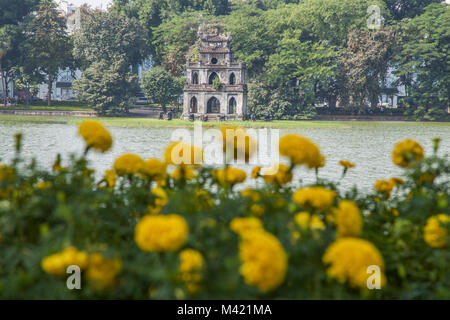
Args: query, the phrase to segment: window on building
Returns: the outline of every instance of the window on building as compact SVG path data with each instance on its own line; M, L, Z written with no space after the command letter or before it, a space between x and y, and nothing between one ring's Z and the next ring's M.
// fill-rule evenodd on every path
M231 85L235 85L236 81L236 78L234 73L231 73L230 77L229 78L229 84Z
M207 113L220 113L220 103L218 99L214 97L212 97L212 98L208 100L207 107Z
M231 114L235 114L236 112L236 101L234 97L233 97L229 100L228 113Z
M218 77L217 73L213 72L209 77L209 79L208 83L211 85L213 84L214 80L214 79L218 78Z
M211 64L217 64L218 63L218 59L216 58L212 58L211 60Z
M197 99L196 97L192 97L190 103L190 113L197 113L198 111L198 104Z
M199 83L199 79L198 74L197 72L193 72L192 77L192 84L197 84Z

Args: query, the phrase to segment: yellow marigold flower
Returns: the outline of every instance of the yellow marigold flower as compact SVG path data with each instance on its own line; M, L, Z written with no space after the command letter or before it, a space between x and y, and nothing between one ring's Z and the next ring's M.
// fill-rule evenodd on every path
M394 182L390 180L389 181L385 180L377 180L375 185L374 188L375 190L385 194L386 197L389 198L391 193L391 192L395 186Z
M431 247L436 248L440 248L444 247L448 244L449 238L448 231L448 227L450 224L450 216L445 214L440 214L431 217L427 220L427 224L424 228L424 239L427 244Z
M242 263L240 270L246 284L257 287L262 292L267 292L276 289L284 281L287 269L287 256L280 242L275 236L263 230L251 230L241 234L241 242L239 246L239 256Z
M311 215L310 213L306 212L302 212L300 213L299 213L294 216L294 220L297 225L303 229L319 230L323 230L325 229L325 225L321 219L316 215Z
M160 212L162 208L166 205L168 201L168 197L166 192L162 189L163 188L157 187L151 190L152 195L156 197L153 204L148 206L149 213L151 214L155 214Z
M328 276L337 280L342 283L347 282L354 287L367 288L367 280L370 276L367 272L367 268L370 266L378 266L382 272L384 272L384 263L382 255L374 245L370 242L362 239L354 238L339 238L328 247L323 257L323 262L330 265L327 271ZM381 286L384 286L386 282L386 276L382 273L381 278Z
M346 169L354 168L356 166L355 164L350 162L350 161L345 160L341 160L340 162L339 160L339 165L343 166Z
M413 166L415 162L420 161L424 159L424 151L422 147L415 141L411 139L406 139L396 145L393 151L392 156L393 163L401 167L409 167Z
M43 181L41 182L40 182L36 184L36 188L39 189L43 190L51 188L53 184L51 183L53 182L47 181Z
M15 175L14 169L11 167L4 165L0 164L0 199L8 197L12 187L8 186L13 182Z
M406 182L403 179L395 177L391 178L389 181L395 186L399 186L404 184Z
M271 183L275 184L282 185L286 184L292 181L293 175L290 169L290 168L283 164L274 164L274 166L268 170L268 174L266 174L263 176L266 183Z
M214 170L213 173L215 177L221 185L223 185L228 184L233 186L233 185L244 182L246 178L246 173L242 170L237 168L227 167L226 168L217 170Z
M203 149L198 147L181 142L175 142L170 144L165 151L164 157L167 164L176 165L190 165L197 166L202 164L203 158Z
M199 189L194 191L194 200L198 209L201 210L206 210L210 209L214 207L214 202L211 196L210 192L204 189Z
M86 277L89 282L92 283L95 288L103 290L112 287L116 281L116 276L121 272L122 268L122 263L120 259L108 259L104 257L101 253L93 253L89 258L89 262L86 274Z
M257 166L253 168L251 173L251 177L252 179L256 179L260 176L261 168L262 170L261 166Z
M116 175L114 170L106 170L104 176L104 178L106 182L108 187L114 187L116 182Z
M143 162L142 158L137 155L133 154L124 154L116 159L114 165L114 169L116 173L120 176L127 175L131 175L139 173L142 170L144 162Z
M425 173L421 175L418 180L419 184L432 183L433 183L436 177L435 175L429 173Z
M239 158L242 153L243 159L248 164L249 160L257 150L257 145L255 141L243 128L235 127L221 127L220 129L222 134L223 144L223 152L226 154L229 149L234 158L234 160L238 160L238 156ZM227 133L229 137L227 139Z
M298 205L302 207L312 207L320 211L323 211L329 208L333 203L337 195L335 191L328 190L322 187L310 187L306 188L303 188L296 191L293 195L293 201Z
M279 142L279 151L281 155L289 158L292 164L297 165L307 165L310 169L315 168L321 167L321 165L324 165L325 158L321 154L319 148L313 143L309 140L303 137L294 134L290 134L282 137Z
M66 273L66 269L71 265L77 265L81 270L85 269L88 263L88 254L84 251L80 251L74 247L70 247L62 251L46 257L41 261L41 267L46 273L60 277L64 276Z
M260 194L255 189L251 188L246 188L241 191L241 197L246 198L252 199L250 200L253 202L258 202L261 198Z
M204 264L204 260L202 255L199 251L192 249L186 249L181 251L179 255L180 261L179 270L178 268L180 280L186 283L186 289L189 294L195 294L200 288L199 284L202 279L202 271Z
M259 218L253 217L235 217L230 223L230 229L234 232L238 234L240 234L253 230L257 229L258 230L263 229L263 225L261 220Z
M136 225L134 238L136 243L141 250L146 251L162 252L169 251L175 251L184 245L187 239L189 229L186 220L181 216L177 214L171 214L169 215L148 215L142 218Z
M361 213L359 209L355 203L351 201L347 200L343 200L339 202L338 208L334 210L334 220L337 227L337 237L356 237L360 236L362 231L363 225L363 221Z
M167 174L166 171L166 164L163 162L157 159L151 158L144 162L143 167L141 172L152 180L156 181L160 181L165 179Z
M112 138L109 132L99 122L90 120L85 120L79 127L79 133L85 141L88 148L92 148L103 153L110 149L112 145Z
M188 166L182 165L180 166L178 166L172 171L171 176L173 179L178 180L184 179L185 180L191 180L195 178L197 176L196 175L193 168Z
M254 214L254 215L261 216L265 213L266 209L264 205L258 204L252 204L250 207L250 212Z

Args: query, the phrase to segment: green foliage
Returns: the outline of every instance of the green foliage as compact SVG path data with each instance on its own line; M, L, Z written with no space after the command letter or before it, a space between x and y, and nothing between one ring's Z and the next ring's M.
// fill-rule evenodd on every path
M139 89L137 76L133 74L129 71L129 65L125 62L125 58L121 57L115 57L111 61L101 60L93 62L83 73L83 77L73 83L74 90L77 90L79 99L91 106L102 115L111 115L125 113L134 105L136 99L135 96Z
M222 89L223 85L223 84L219 78L220 77L215 77L213 81L212 86L216 91L220 91Z
M422 14L425 10L424 9L429 5L433 3L441 3L444 1L438 0L384 0L387 6L390 11L391 15L394 20L401 20L405 18L413 18L417 16Z
M35 73L45 75L48 86L48 104L50 107L51 101L51 92L52 84L56 78L60 70L73 66L73 61L72 52L73 44L66 31L66 19L60 15L54 2L48 1L40 2L39 9L30 22L28 31L31 35L29 41L30 47L28 59L32 61Z
M81 28L74 36L74 56L82 62L82 69L89 67L93 62L101 60L109 61L119 56L123 58L128 65L136 65L146 58L148 53L148 46L146 34L141 24L134 18L128 18L123 14L118 14L114 12L110 12L94 11L85 9L82 14L82 21Z
M25 19L27 15L35 9L40 0L19 0L21 1L13 0L0 0L0 27L7 24L16 25L20 23Z
M340 61L339 88L341 102L346 106L363 109L369 105L373 108L375 108L379 100L381 85L386 77L389 63L393 53L394 39L393 33L391 29L387 27L376 31L368 32L360 30L352 31L349 35L347 47L343 53Z
M149 99L154 103L161 104L164 111L166 111L166 105L176 102L181 95L184 83L184 79L175 77L161 67L155 67L143 73L141 83L141 87L145 95Z
M406 20L402 25L401 32L401 46L395 57L395 61L398 66L397 75L400 79L401 83L406 85L412 105L421 107L415 114L417 119L429 119L431 120L440 119L450 105L450 76L448 64L448 53L450 50L450 10L446 4L433 4L426 8L425 13L417 17L410 20Z

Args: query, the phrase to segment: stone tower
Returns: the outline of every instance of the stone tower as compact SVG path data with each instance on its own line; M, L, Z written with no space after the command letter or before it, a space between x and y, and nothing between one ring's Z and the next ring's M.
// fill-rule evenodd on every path
M189 119L193 114L194 119L218 120L220 117L231 120L242 119L246 115L247 109L247 96L246 73L245 63L239 62L234 62L233 55L230 45L232 38L230 34L221 34L219 27L203 26L199 28L198 59L192 59L188 58L186 68L186 83L184 89L184 98L183 119Z

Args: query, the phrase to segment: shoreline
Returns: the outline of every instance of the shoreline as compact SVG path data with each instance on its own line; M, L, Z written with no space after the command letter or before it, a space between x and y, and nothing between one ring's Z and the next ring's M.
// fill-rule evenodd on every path
M172 120L161 120L149 117L138 117L134 116L130 117L123 116L113 117L99 117L95 111L62 111L54 110L50 111L28 110L0 110L0 121L17 122L54 123L75 125L80 123L86 119L95 119L107 126L134 127L193 127L194 123L189 121L175 118ZM449 124L449 121L410 121L402 119L398 117L374 116L322 116L317 119L311 120L275 120L268 122L261 120L253 122L247 121L201 122L204 127L217 127L225 125L246 127L247 128L266 128L289 129L350 129L352 123L366 123L370 124L383 123L420 123Z

